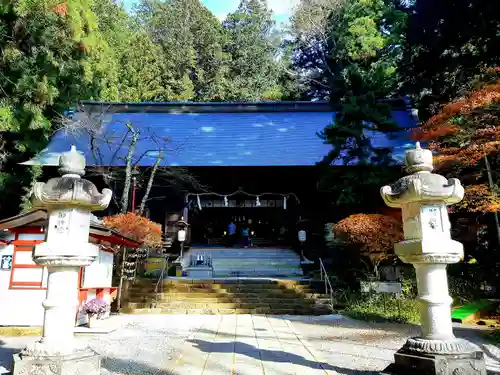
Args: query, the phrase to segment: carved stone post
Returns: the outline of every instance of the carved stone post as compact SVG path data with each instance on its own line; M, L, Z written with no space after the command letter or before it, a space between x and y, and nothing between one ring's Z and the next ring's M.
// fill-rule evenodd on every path
M395 245L395 252L403 262L413 264L416 270L422 335L417 338L410 338L403 347L395 355L395 362L388 370L397 373L434 374L447 375L486 374L483 353L474 348L468 341L456 338L452 331L451 309L452 299L449 295L446 266L458 262L463 258L463 247L461 243L451 239L450 228L447 206L457 203L463 199L464 190L458 179L447 179L440 175L432 173L433 167L433 159L432 152L421 148L418 142L415 149L407 151L405 157L406 171L411 174L400 179L394 185L381 187L381 196L388 206L402 209L404 240Z
M91 215L91 211L102 210L108 206L113 192L106 188L101 195L93 183L82 178L85 173L85 158L72 146L71 151L61 155L59 163L61 177L51 179L46 183L36 183L34 189L34 206L44 208L48 211L49 218L46 241L36 246L33 255L34 263L48 268L47 295L43 305L45 312L42 338L14 356L13 374L45 374L72 375L81 374L96 375L100 373L100 356L88 348L77 345L74 339L74 329L76 310L78 303L78 278L80 268L90 264L98 257L99 247L88 242Z

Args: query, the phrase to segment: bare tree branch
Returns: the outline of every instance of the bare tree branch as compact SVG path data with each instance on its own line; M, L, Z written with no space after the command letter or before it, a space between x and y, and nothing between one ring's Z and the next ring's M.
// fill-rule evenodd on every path
M131 123L127 121L126 124L127 127L132 136L129 146L126 158L125 171L125 177L124 186L120 202L121 206L121 212L123 213L127 212L128 208L128 204L129 194L131 186L132 173L133 163L133 157L139 136L139 132L133 127Z
M148 180L147 186L141 202L139 210L139 214L142 216L144 212L146 207L146 203L149 197L153 184L154 179L159 165L160 163L163 159L163 152L160 152L157 157L154 164Z
M97 110L95 105L90 109L81 107L73 118L61 117L59 130L71 135L82 136L89 141L88 148L95 162L88 169L88 176L97 176L102 178L105 184L113 190L121 189L121 196L113 194L113 202L123 212L127 211L129 204L133 169L144 164L148 164L150 168L144 168L138 177L138 181L148 179L139 210L141 214L145 212L149 197L157 179L162 180L160 187L173 187L183 190L207 190L186 169L175 167L166 167L161 165L168 153L175 153L187 147L189 140L174 144L172 140L158 134L156 128L149 128L142 125L138 128L131 120L125 123L114 123L112 127L105 127L111 120L108 105L103 104ZM146 157L156 158L153 164L143 162ZM123 163L124 167L118 166ZM120 129L119 125L125 127ZM142 151L137 155L138 150Z

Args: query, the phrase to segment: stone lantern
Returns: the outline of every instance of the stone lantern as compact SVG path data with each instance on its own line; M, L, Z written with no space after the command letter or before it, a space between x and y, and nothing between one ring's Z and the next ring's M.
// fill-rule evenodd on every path
M90 264L98 257L99 247L88 242L91 216L91 211L102 210L108 206L113 193L108 188L99 193L94 184L82 177L85 173L85 158L72 146L71 151L61 154L59 161L59 171L61 177L51 179L46 183L35 183L33 205L47 210L49 218L45 242L35 246L33 254L34 263L48 268L47 293L43 306L45 311L42 338L14 356L13 375L28 374L41 374L74 375L78 374L95 375L100 373L100 356L88 347L78 345L74 339L74 331L76 311L78 304L78 281L80 268Z
M395 244L395 253L404 262L415 266L420 307L421 337L410 338L403 347L395 355L395 362L388 371L399 373L437 374L444 375L486 374L483 353L465 340L456 338L453 333L451 315L452 299L449 295L446 265L459 262L463 257L463 245L451 238L447 206L457 203L463 199L464 190L459 180L446 178L438 174L431 173L433 169L433 156L431 151L422 149L417 142L416 148L406 152L405 157L406 171L411 174L402 178L392 185L381 187L381 196L389 207L402 209L404 241Z

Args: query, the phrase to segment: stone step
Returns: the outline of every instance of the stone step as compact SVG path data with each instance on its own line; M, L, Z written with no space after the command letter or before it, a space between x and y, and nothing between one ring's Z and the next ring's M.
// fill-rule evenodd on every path
M320 295L310 294L302 296L282 294L252 294L248 293L226 294L187 293L159 293L157 294L153 294L138 296L129 296L127 301L134 302L141 302L147 300L165 300L169 301L174 300L207 300L211 298L217 300L222 300L229 301L236 300L240 301L269 299L280 300L292 300L297 299L301 300L314 299Z
M231 297L235 298L240 297L263 296L276 297L305 298L317 298L322 297L329 298L329 296L312 289L287 289L283 288L277 289L255 289L225 288L215 289L193 288L165 288L163 289L159 288L157 293L153 290L136 290L138 289L129 290L128 295L130 298L134 298L146 296L154 296L158 295L163 296L180 297L184 296L193 298L202 296L213 297Z
M276 298L256 297L251 298L249 297L238 298L230 297L214 297L210 298L209 296L199 297L194 298L186 296L182 297L158 296L159 297L151 296L144 296L140 298L130 299L126 300L126 303L144 303L148 304L153 303L178 303L182 302L189 303L201 303L205 304L210 303L231 303L235 304L248 303L258 304L256 303L271 304L302 303L316 303L316 298L286 298L280 297Z
M214 292L229 293L238 292L242 293L247 292L258 293L272 291L284 293L294 293L298 294L309 293L315 293L322 290L322 288L316 288L304 286L305 287L300 287L288 286L290 287L280 286L265 287L238 285L224 285L218 286L212 285L197 285L193 284L191 285L170 285L165 285L151 286L133 287L127 290L132 293L153 293L157 291L172 292L192 292L209 293Z
M280 265L289 266L293 266L297 267L300 263L300 261L287 259L280 259L276 258L272 259L267 258L263 259L247 259L243 258L239 259L235 258L233 259L212 259L212 264L223 265L233 265L241 267L245 266L258 265L265 267L282 266ZM264 262L266 263L259 263Z
M278 285L309 285L318 284L318 282L314 280L304 279L299 280L295 279L277 278L224 278L216 279L218 278L204 280L202 279L189 279L185 278L173 279L165 279L163 283L165 284L180 285L184 284L207 285L217 284L230 285L238 284L241 285L249 285L257 287L261 286ZM133 284L132 286L155 285L159 280L143 279Z
M221 248L201 249L192 248L186 253L186 257L183 262L183 266L187 267L190 260L200 254L210 257L213 268L213 273L215 277L226 277L238 275L251 276L275 277L292 276L302 276L302 270L299 256L295 251L288 249L257 248L251 249L227 249Z
M302 275L302 269L298 267L294 266L287 267L283 266L277 266L273 268L265 268L253 266L243 267L237 266L229 266L217 267L217 265L212 266L214 277L232 277L241 275L248 277L291 277L295 276L298 277ZM230 275L228 276L219 276L221 275Z
M331 313L330 301L329 296L318 292L322 290L324 283L311 280L275 279L255 279L235 278L229 279L195 280L181 279L169 279L164 281L160 288L161 293L153 293L158 281L143 280L133 286L129 291L124 312L143 314L151 313L172 314L265 314L319 315Z
M233 248L217 248L219 249L211 248L213 249L207 248L191 248L187 253L186 251L186 256L190 254L204 254L219 255L227 257L236 256L247 256L251 257L262 256L269 256L273 255L280 256L284 256L294 258L299 258L299 255L294 250L286 249L274 249L252 248L243 249Z
M139 309L123 308L122 312L126 314L180 314L207 315L211 314L215 315L238 314L256 314L279 315L320 315L329 314L328 310L309 308L286 309L282 308L281 309L263 308L243 309L241 308L231 309L177 309L161 308Z
M249 309L265 308L274 309L279 309L312 308L314 305L314 301L286 301L286 303L277 303L276 301L269 303L258 302L248 303L237 303L217 302L207 303L184 301L179 301L165 302L159 301L161 302L139 303L126 303L124 307L135 309L145 309L153 307L157 308L184 309L203 309L207 308L216 309L234 309L238 308Z
M238 288L224 288L216 289L194 288L163 288L159 287L157 290L145 289L133 289L129 290L129 295L157 294L155 292L168 293L176 293L187 294L192 293L217 294L242 294L246 293L257 294L264 294L268 293L275 294L285 294L297 296L300 296L308 294L316 294L320 291L313 289L297 289L275 288L264 289Z
M282 286L266 286L234 285L213 284L201 285L196 284L174 285L166 284L168 285L159 285L158 288L151 286L133 287L129 289L130 292L135 293L142 293L155 292L155 290L167 292L177 291L180 292L197 292L204 293L219 292L223 293L246 292L250 292L257 293L270 291L300 293L313 293L318 290L307 286L288 286L290 287Z
M244 275L246 276L261 277L272 277L276 278L281 277L294 277L292 276L298 277L303 275L297 271L297 272L279 272L268 273L254 272L250 272L242 273L244 272L233 271L230 273L225 273L227 272L220 273L216 271L213 271L213 275L214 277L223 278L236 277Z
M221 287L200 286L196 285L182 285L176 286L166 285L158 288L164 292L184 292L207 293L243 293L247 292L252 293L264 293L268 292L287 293L293 293L297 294L304 293L314 293L315 289L303 287L304 288L288 288L284 287L266 288L257 288L250 286L242 286L236 285L232 286L228 285ZM142 288L140 292L145 291Z

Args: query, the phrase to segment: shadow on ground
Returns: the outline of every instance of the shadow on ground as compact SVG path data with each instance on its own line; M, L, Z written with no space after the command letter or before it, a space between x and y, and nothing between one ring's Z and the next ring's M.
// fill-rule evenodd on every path
M307 359L301 356L295 354L277 350L260 349L248 344L240 342L210 342L196 339L194 340L188 340L188 342L193 343L200 351L208 353L234 353L239 354L265 362L282 363L290 363L312 369L321 369L328 370L347 375L354 374L364 375L379 374L381 372L373 371L363 371L338 367L326 363L313 361Z
M142 363L137 362L133 360L127 360L119 358L112 358L104 357L102 360L103 375L110 373L124 373L132 375L178 375L177 373L152 367ZM12 369L12 355L20 350L19 349L7 347L4 341L0 340L0 374L9 374Z
M15 353L20 350L14 348L8 347L4 341L0 340L0 374L4 374L8 373L7 370L11 370L12 361L12 357L14 353Z
M104 375L110 373L115 373L133 375L179 375L176 373L171 371L155 368L143 363L137 362L133 360L128 360L121 358L103 357L101 367L105 370L101 372Z
M342 315L326 315L324 316L286 316L286 319L292 322L315 325L324 325L330 327L335 327L358 330L361 329L368 329L372 331L383 331L387 333L407 334L408 337L420 335L420 325L408 323L388 322L375 321L373 322L353 319ZM490 328L483 328L479 326L470 326L464 325L460 326L454 325L453 330L457 337L468 339L472 341L476 341L481 338L485 338L485 334L492 331Z

